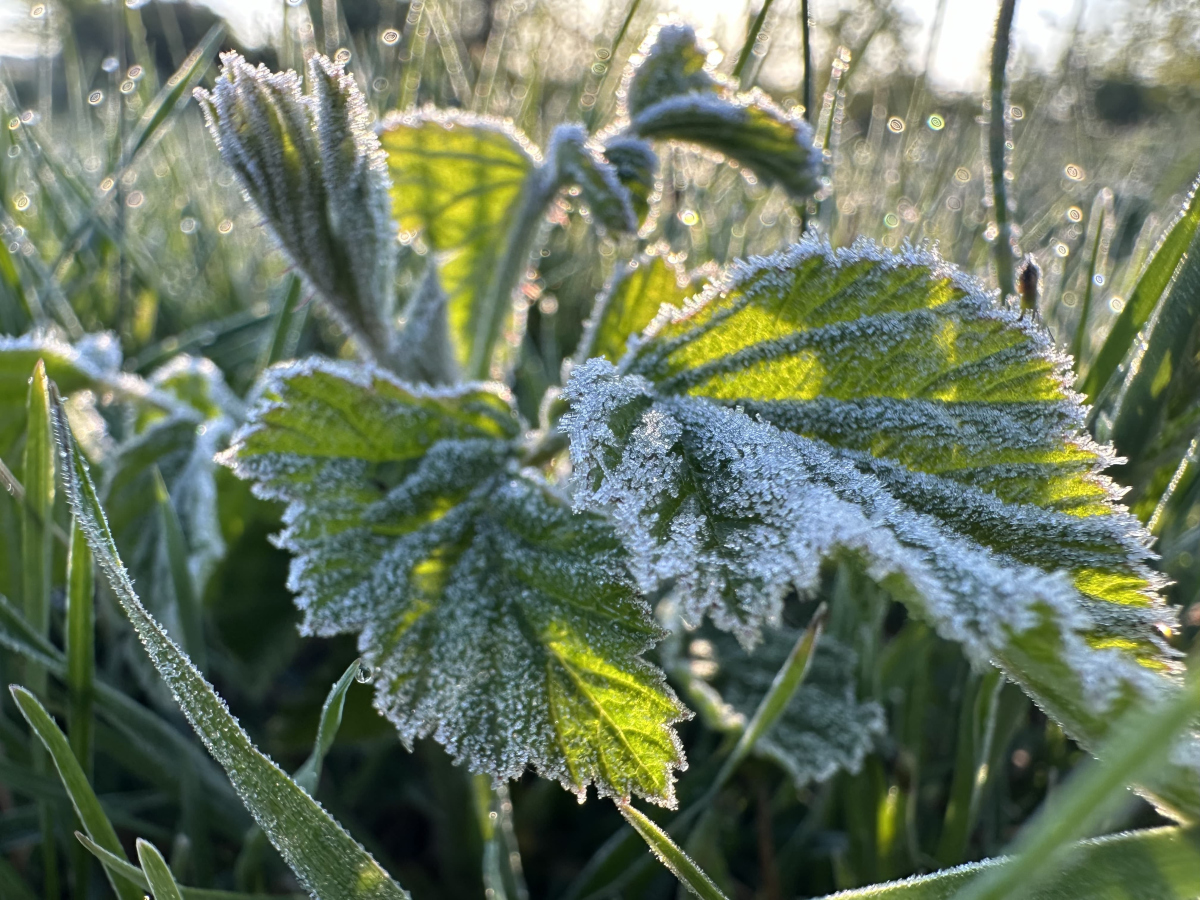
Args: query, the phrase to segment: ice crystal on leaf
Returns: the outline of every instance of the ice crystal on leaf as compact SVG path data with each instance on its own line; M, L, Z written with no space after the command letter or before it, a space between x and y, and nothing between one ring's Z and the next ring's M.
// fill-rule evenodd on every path
M379 370L311 360L268 371L259 404L223 459L262 496L287 503L280 544L295 554L289 581L304 615L303 630L320 636L355 630L365 662L376 674L376 705L393 721L405 743L432 735L459 761L500 778L516 777L530 766L581 794L593 783L601 795L623 797L634 793L668 804L673 802L673 774L683 755L672 725L686 714L658 670L640 657L660 634L629 576L623 546L600 517L573 512L552 486L517 465L520 429L508 395L499 386L476 384L440 389L411 387Z
M839 251L811 238L773 256L738 263L682 310L664 309L618 365L598 358L574 369L564 395L573 407L561 422L570 435L578 507L610 515L627 546L637 583L646 592L674 587L684 615L695 622L705 615L749 646L777 619L787 591L813 592L823 559L846 554L977 661L997 664L1078 739L1094 747L1122 709L1175 689L1179 666L1158 632L1173 621L1157 592L1161 580L1150 570L1149 534L1118 503L1119 492L1101 473L1111 454L1087 439L1079 398L1068 389L1068 366L1040 328L999 305L974 282L930 253L908 249L893 255L864 240ZM1180 768L1156 795L1168 807L1200 813L1200 770Z
M803 682L775 724L754 745L754 753L776 761L791 775L798 789L812 782L824 782L840 771L857 772L886 726L883 708L874 701L859 702L855 691L857 658L853 649L827 633L821 638ZM717 633L708 642L715 652L700 662L717 665L711 677L720 697L748 722L795 642L798 633L793 629L779 628L766 633L763 644L747 654L731 637ZM727 718L710 722L716 728L730 728Z

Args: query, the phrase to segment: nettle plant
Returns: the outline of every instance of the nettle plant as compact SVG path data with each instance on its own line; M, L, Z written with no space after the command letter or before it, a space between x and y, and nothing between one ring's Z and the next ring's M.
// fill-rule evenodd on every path
M356 634L377 704L406 744L430 735L467 769L503 783L531 769L578 794L614 798L629 821L694 892L720 895L660 829L630 805L633 796L672 808L685 754L675 726L692 714L664 677L682 664L679 636L707 621L746 653L768 653L775 683L690 684L688 702L743 734L731 762L775 724L756 749L780 759L800 783L856 768L882 729L882 708L856 699L849 649L819 637L819 615L797 641L779 635L785 599L814 596L830 566L856 570L984 667L997 667L1086 748L1099 748L1126 711L1180 694L1182 662L1164 639L1176 625L1151 564L1151 535L1119 502L1121 491L1102 473L1115 455L1090 439L1069 363L1039 322L925 248L887 251L866 240L834 249L814 231L771 255L734 262L694 291L661 251L646 246L660 190L658 153L673 143L720 155L801 205L821 188L822 156L803 117L717 74L715 53L689 27L667 23L652 33L625 73L616 120L596 131L560 124L541 150L505 122L452 110L401 111L372 126L352 77L318 55L306 75L276 74L229 54L214 89L197 93L220 151L296 271L352 338L356 359L304 358L267 369L243 411L209 365L176 366L148 384L120 376L94 352L35 337L7 348L15 370L41 357L65 394L75 380L130 394L151 411L147 434L181 422L172 487L213 478L200 470L232 432L218 460L286 510L278 543L292 553L290 583L308 635ZM124 572L82 458L76 453L66 476L74 513L169 686L304 885L321 897L398 895L400 890L305 794L254 749L183 654L144 610ZM630 252L596 302L580 348L546 398L536 428L521 419L504 381L513 362L520 294L557 203L565 192L579 198L592 225ZM1142 790L1163 810L1186 822L1200 813L1200 743L1187 731ZM404 243L422 272L400 299L397 265ZM83 413L59 406L53 419L66 449ZM799 721L777 718L812 663ZM133 455L106 478L150 478ZM201 486L183 494L185 514L213 501Z

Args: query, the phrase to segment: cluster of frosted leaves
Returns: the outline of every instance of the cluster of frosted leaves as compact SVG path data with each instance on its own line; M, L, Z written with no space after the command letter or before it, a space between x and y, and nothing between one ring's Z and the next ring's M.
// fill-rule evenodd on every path
M685 277L665 255L667 248L654 248L648 252L620 267L598 297L580 343L579 359L603 358L615 363L625 354L628 340L641 332L648 326L664 303L681 306L690 293Z
M1099 743L1121 709L1173 689L1179 665L1160 637L1173 619L1156 592L1161 583L1149 568L1149 535L1117 502L1118 492L1100 472L1110 457L1082 431L1083 408L1067 386L1068 367L1040 328L995 303L978 285L927 251L890 254L865 241L837 251L812 238L772 256L739 263L681 311L664 310L617 368L602 359L575 368L565 394L573 409L562 421L570 436L578 506L610 515L630 551L632 571L645 592L673 585L685 614L695 621L706 614L749 646L765 624L776 623L786 592L812 593L823 558L848 553L863 561L869 574L966 649L972 659L997 663L1085 745ZM1168 808L1200 812L1200 766L1185 747L1175 754L1181 769L1158 796Z
M759 89L739 93L737 85L716 72L721 54L708 42L699 37L691 25L667 22L653 29L627 69L622 84L622 128L645 139L677 141L706 148L750 169L763 182L780 185L795 201L811 196L818 188L822 154L814 145L814 131L797 111L785 111Z
M549 484L515 464L521 430L509 397L499 386L474 384L442 389L412 387L379 370L311 360L268 370L260 401L222 459L253 484L256 494L287 503L279 544L294 554L288 586L297 593L306 633L322 635L357 631L364 660L376 673L376 705L396 726L405 743L431 735L470 769L513 778L530 766L581 794L593 783L602 796L641 795L658 802L673 803L673 770L683 763L673 724L686 714L658 671L640 656L660 635L628 574L625 551L602 518L574 512Z
M222 54L222 70L211 92L197 88L196 95L223 158L229 164L293 265L354 335L365 351L377 357L389 358L396 255L395 229L390 216L387 173L377 139L369 126L369 111L352 78L338 65L317 53L308 62L309 94L303 92L303 78L294 71L274 73L262 65L252 66L235 52Z
M144 407L133 412L129 437L106 459L102 494L115 540L136 584L157 618L176 636L181 634L170 559L155 497L155 470L161 475L181 524L188 552L187 563L196 593L200 595L226 549L220 527L214 455L225 447L243 412L241 403L226 385L219 369L209 360L180 355L153 373L147 381L160 393L174 397L180 405L176 412Z
M538 168L541 153L518 131L506 122L466 113L427 108L416 112L391 114L385 120L379 135L391 176L392 211L404 240L420 239L432 252L447 299L447 315L459 367L467 369L474 346L484 338L477 328L489 318L481 305L505 247L504 236L516 213L531 174Z
M778 762L791 776L798 787L826 781L840 771L858 772L886 726L883 708L873 700L859 702L855 691L857 659L854 649L828 634L821 637L803 682L772 728L755 743L754 753ZM747 653L732 637L716 632L704 639L691 642L692 668L705 675L719 692L720 697L740 715L742 723L749 721L796 641L799 631L782 627L766 632L762 645ZM729 728L727 718L709 723L717 728Z

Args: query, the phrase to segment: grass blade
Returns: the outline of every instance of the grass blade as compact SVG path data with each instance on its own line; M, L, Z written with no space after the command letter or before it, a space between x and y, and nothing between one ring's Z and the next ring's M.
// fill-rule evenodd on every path
M185 715L215 759L222 765L244 804L304 886L320 900L397 900L409 897L374 860L333 818L266 756L258 750L208 682L141 604L122 564L85 464L72 435L56 390L54 424L59 445L68 456L64 471L68 497L97 561L160 674L173 693Z
M1002 0L997 20L992 51L990 74L990 114L988 130L988 155L992 208L997 230L994 246L997 276L1002 298L1015 293L1014 248L1006 177L1009 165L1008 147L1011 143L1011 123L1008 107L1007 67L1010 54L1010 40L1016 0Z
M725 896L712 881L687 854L672 841L669 835L651 820L627 802L617 802L618 809L629 824L643 839L662 864L671 871L692 894L705 900L726 900Z
M189 551L181 523L160 471L155 467L153 473L156 501L164 536L172 586L174 591L181 630L183 649L201 672L207 670L207 658L203 632L202 611L197 597L188 563Z
M308 758L294 774L293 778L296 783L311 795L315 795L319 780L324 757L332 745L340 726L346 694L362 670L361 661L356 659L345 671L331 689L323 705L318 731L313 750Z
M1200 710L1200 678L1193 672L1182 691L1149 710L1136 710L1125 717L1124 726L1099 754L1100 761L1087 764L1022 831L1014 846L1014 864L993 869L955 896L957 900L990 900L1029 895L1036 882L1061 860L1069 842L1078 839L1101 812L1124 794L1127 785L1140 779L1158 759L1164 756Z
M93 688L95 669L94 625L95 619L93 566L90 550L77 524L73 522L68 550L65 649L67 662L68 730L70 747L85 777L90 781L92 777L94 739L93 730ZM89 880L90 858L81 846L73 845L70 854L76 892L83 891Z
M1141 328L1148 322L1170 284L1175 273L1200 224L1200 202L1197 198L1197 185L1194 184L1180 215L1159 243L1090 367L1080 387L1090 403L1095 403L1100 393L1127 354Z
M80 821L90 837L99 845L118 855L122 852L116 833L71 749L69 742L36 697L24 688L14 685L9 688L20 711L52 758ZM136 887L124 879L110 874L109 879L114 891L121 900L142 900L142 894Z
M136 885L143 891L151 890L151 884L143 870L124 859L102 848L84 834L76 831L75 835L80 844L98 860L106 869ZM184 900L251 900L255 898L259 900L268 895L230 891L192 888L180 886L179 890ZM300 900L299 895L274 895L289 900Z
M1042 885L1023 895L1026 900L1090 900L1097 897L1125 900L1153 897L1157 900L1190 900L1200 893L1200 829L1167 827L1118 834L1080 842L1071 848L1071 854L1062 869ZM1006 866L1011 861L999 858L957 867L914 878L829 895L821 900L950 900L960 888L981 876Z
M155 900L183 900L180 890L164 858L154 845L140 838L136 842L138 859Z
M224 24L219 22L214 24L184 61L181 67L167 81L142 118L128 145L125 156L126 161L130 162L159 134L164 123L190 99L192 87L211 63L211 57L224 34Z
M44 360L38 359L29 383L26 414L27 418L26 441L23 457L24 503L21 508L22 526L22 581L25 619L37 634L45 638L49 633L50 623L53 547L50 525L53 515L55 488L55 461L47 375ZM38 809L42 837L41 848L46 898L56 898L59 892L59 882L53 805L39 800ZM34 692L44 696L48 685L46 670L35 662L28 662L25 678ZM47 771L46 759L40 748L34 744L32 756L34 770L39 773Z
M1079 318L1071 348L1071 353L1075 360L1077 373L1082 367L1082 360L1085 340L1088 333L1088 327L1097 271L1102 265L1102 254L1104 241L1107 235L1112 229L1113 207L1113 195L1110 189L1104 188L1097 195L1093 203L1088 225L1088 233L1090 248L1090 254Z

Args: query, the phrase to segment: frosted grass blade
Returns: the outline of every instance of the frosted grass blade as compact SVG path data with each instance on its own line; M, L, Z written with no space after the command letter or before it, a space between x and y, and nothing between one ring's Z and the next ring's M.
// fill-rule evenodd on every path
M183 900L180 890L166 861L154 845L140 838L135 842L139 861L155 900Z
M69 500L100 566L163 679L171 689L187 718L215 759L223 766L244 804L306 888L320 900L397 900L409 897L374 860L334 819L267 757L258 750L208 682L141 604L120 560L88 471L75 443L59 399L55 396L55 428L60 448L68 455L64 474Z
M94 738L93 731L93 687L95 672L94 626L95 622L93 565L90 550L77 524L72 522L67 565L67 601L65 639L65 653L67 661L68 729L70 748L89 782L92 776ZM73 845L70 853L75 885L87 884L90 859L82 848Z
M159 469L154 466L153 473L154 491L167 552L168 566L177 606L183 649L202 672L207 669L207 657L203 631L202 613L188 564L189 551L181 522Z
M1200 891L1200 833L1196 830L1168 827L1123 833L1080 842L1073 847L1071 855L1061 870L1039 887L1034 887L1023 895L1024 900L1092 900L1098 896L1113 900L1192 900ZM927 875L829 895L821 900L950 900L960 888L977 878L1007 866L1009 859L997 858L944 870Z
M645 841L651 850L664 866L669 869L692 894L705 900L726 900L725 896L688 855L671 840L670 836L646 816L626 802L617 802L618 809L629 824Z
M119 855L122 851L115 831L72 751L68 740L33 694L24 688L14 685L9 688L18 708L52 758L81 823L91 838L109 851ZM109 881L120 900L142 900L141 892L123 878L109 874Z
M1200 676L1192 672L1182 691L1148 710L1136 709L1125 716L1114 737L1098 753L1100 761L1087 763L1061 791L1054 793L1049 802L1023 830L1013 848L1014 864L991 871L956 896L956 900L1002 900L1014 897L1026 897L1038 881L1061 859L1068 842L1079 838L1100 813L1125 793L1126 786L1147 776L1153 784L1155 763L1166 754L1200 711Z
M1200 203L1197 199L1196 183L1192 189L1178 218L1161 240L1090 367L1080 387L1089 403L1095 403L1100 392L1106 385L1134 342L1137 334L1148 321L1170 285L1173 277L1200 224Z

